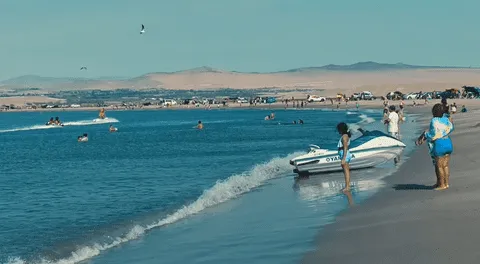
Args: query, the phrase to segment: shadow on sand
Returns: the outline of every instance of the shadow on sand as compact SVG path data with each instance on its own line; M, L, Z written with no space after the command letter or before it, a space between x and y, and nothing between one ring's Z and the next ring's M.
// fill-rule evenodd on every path
M392 187L392 188L396 190L433 190L434 188L435 187L431 185L413 184L397 184Z

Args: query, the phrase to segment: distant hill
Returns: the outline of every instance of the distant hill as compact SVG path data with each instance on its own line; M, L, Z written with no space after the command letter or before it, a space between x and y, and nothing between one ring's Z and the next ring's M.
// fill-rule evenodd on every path
M371 61L365 62L359 62L354 64L348 65L339 65L331 64L319 67L305 67L293 69L284 72L299 72L324 70L335 71L367 71L390 70L415 69L440 69L445 68L443 69L462 68L469 68L467 67L461 67L439 66L424 66L412 65L400 63L393 64L383 63L379 63Z
M226 71L206 66L174 72L153 72L132 78L110 77L89 78L73 77L69 78L65 77L60 78L31 75L26 75L13 78L0 82L1 89L14 89L32 87L48 90L104 89L106 90L123 88L136 89L156 88L175 89L195 89L199 90L229 88L242 88L251 89L269 87L275 88L310 87L315 88L324 87L324 82L332 83L332 77L330 73L337 72L344 72L348 74L364 74L392 70L396 71L422 69L467 69L467 67L425 66L410 65L401 63L391 64L368 61L347 65L336 65L332 64L319 67L306 67L267 73Z

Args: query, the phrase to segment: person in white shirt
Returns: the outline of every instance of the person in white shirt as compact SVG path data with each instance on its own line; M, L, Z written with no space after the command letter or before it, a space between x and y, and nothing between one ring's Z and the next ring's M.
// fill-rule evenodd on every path
M396 112L395 110L396 110L394 105L391 105L389 108L389 113L387 121L388 122L388 126L387 130L390 135L398 139L399 137L399 116Z

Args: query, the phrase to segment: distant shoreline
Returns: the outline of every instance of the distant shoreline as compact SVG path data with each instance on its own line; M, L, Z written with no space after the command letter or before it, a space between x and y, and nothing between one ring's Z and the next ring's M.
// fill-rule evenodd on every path
M277 103L267 104L259 104L251 106L248 104L231 103L226 106L218 105L213 105L209 108L204 106L196 107L191 105L188 107L185 105L179 105L171 107L153 106L148 106L133 108L129 108L95 107L64 108L48 108L26 109L15 109L3 111L0 111L0 113L29 112L62 112L85 111L98 111L103 108L108 112L125 111L149 111L176 110L224 110L233 109L238 110L257 109L280 110L291 109L295 109L299 110L304 109L329 109L336 110L338 105L334 102L333 106L330 102L322 103L310 103L303 107L292 107L291 102L287 108L284 103L278 102ZM382 100L376 100L374 101L359 101L359 109L368 108L383 108ZM346 105L343 101L338 109L341 110L349 109L354 110L356 109L356 102L352 101Z
M188 107L185 105L178 105L170 107L156 106L146 106L133 108L118 107L120 108L105 107L90 107L68 108L50 108L22 109L0 110L0 114L23 112L53 112L98 111L103 108L108 112L125 111L145 111L188 110L226 110L230 109L243 110L254 109L277 110L294 109L299 110L306 109L328 109L337 110L337 104L335 101L333 105L329 102L321 103L309 103L303 107L292 107L291 102L287 108L284 103L280 102L269 104L257 104L256 106L247 104L230 103L226 106L221 105L217 106L212 104L210 108L206 108L205 106L196 107L192 105ZM373 100L371 101L352 101L347 104L343 101L338 108L340 110L356 110L356 103L359 102L359 109L380 109L384 108L382 100ZM439 103L440 99L429 100L426 106L423 100L416 100L418 103L413 107L413 100L404 100L407 110L433 106L435 103ZM480 105L480 101L472 99L448 99L448 103L456 103L458 108L465 104L465 106L478 108ZM401 101L390 101L390 104L398 107Z

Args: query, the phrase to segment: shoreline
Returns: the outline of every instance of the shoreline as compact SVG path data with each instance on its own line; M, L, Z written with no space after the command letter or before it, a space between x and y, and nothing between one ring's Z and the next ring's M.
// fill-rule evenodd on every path
M3 111L0 110L0 114L4 113L27 112L55 112L78 111L98 111L103 108L105 108L108 112L123 111L153 111L176 110L208 110L247 109L286 110L293 109L297 110L306 109L328 109L337 110L337 105L335 102L333 105L329 102L323 103L309 103L303 107L292 107L291 103L287 108L281 101L276 103L268 104L261 104L254 106L247 104L232 103L227 106L221 106L212 105L210 108L206 107L200 107L180 105L170 107L152 106L148 106L136 108L128 108L124 107L120 108L107 107L90 107L68 108L48 108L26 109L14 109ZM383 109L383 101L379 100L373 100L371 101L359 101L359 109ZM428 107L441 101L438 99L430 100L426 106L423 102L413 107L413 100L404 100L406 109L407 110ZM459 109L463 105L470 107L480 105L480 101L469 99L460 99L456 100L450 100L450 102L456 102ZM356 101L352 101L347 104L343 102L339 105L339 110L356 110ZM389 101L390 104L398 106L401 101Z
M471 125L480 123L480 117L475 117L475 108L468 112L453 114L453 121L456 129L451 136L454 146L454 153L450 161L451 175L451 187L444 191L433 191L431 187L435 181L435 172L425 144L414 149L408 160L391 175L385 178L386 186L367 200L344 211L337 215L333 223L319 231L315 240L315 249L304 256L301 263L458 263L475 263L479 255L473 248L476 242L465 239L480 232L474 229L480 196L475 192L476 188L469 188L480 184L475 175L476 163L471 157L461 158L458 153L476 154L475 143L475 136L480 130L479 126ZM429 108L414 108L410 113L423 115L418 120L420 127L426 128L431 116ZM352 172L352 180L356 177Z

